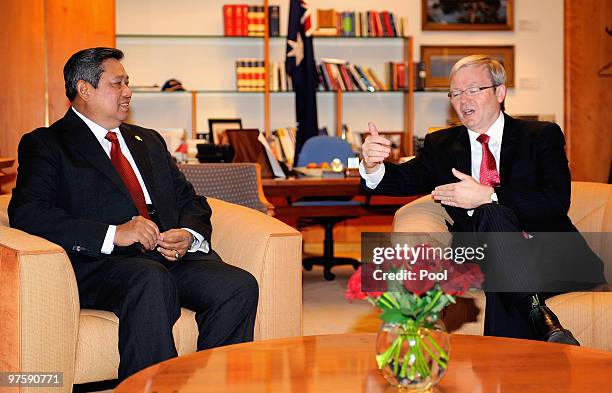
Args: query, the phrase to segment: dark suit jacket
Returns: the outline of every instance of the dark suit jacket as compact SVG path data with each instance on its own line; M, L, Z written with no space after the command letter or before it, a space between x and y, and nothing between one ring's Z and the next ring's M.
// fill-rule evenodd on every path
M109 224L117 225L125 223L138 213L128 191L105 152L89 128L70 108L64 117L47 128L40 128L23 136L19 146L19 164L17 181L8 210L11 226L52 241L66 250L72 262L78 279L94 271L105 256L100 252ZM210 220L211 210L205 198L196 195L193 188L178 169L169 153L161 136L153 130L122 123L120 130L139 169L156 210L161 231L176 228L189 228L203 235L210 243L212 228ZM126 248L116 247L113 254L126 252Z
M505 119L500 158L500 186L495 188L500 204L512 208L516 214L524 230L535 232L556 232L577 231L567 214L570 205L571 179L567 160L564 149L564 136L559 126L554 123L518 120L504 114ZM468 132L466 126L457 126L427 135L423 150L415 159L400 165L385 163L385 177L372 193L390 195L417 195L430 193L436 186L460 181L452 175L451 169L455 168L466 174L471 175L471 153ZM470 227L466 209L444 206L455 223L453 229L460 231Z

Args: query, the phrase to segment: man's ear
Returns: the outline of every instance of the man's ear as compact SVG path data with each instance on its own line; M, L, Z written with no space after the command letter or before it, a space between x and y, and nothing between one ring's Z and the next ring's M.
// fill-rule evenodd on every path
M507 90L505 84L500 84L495 90L496 95L497 99L500 104L504 101L506 94Z
M76 85L76 88L77 94L82 100L87 101L88 101L90 94L92 88L93 90L93 86L87 82L83 80L79 80Z

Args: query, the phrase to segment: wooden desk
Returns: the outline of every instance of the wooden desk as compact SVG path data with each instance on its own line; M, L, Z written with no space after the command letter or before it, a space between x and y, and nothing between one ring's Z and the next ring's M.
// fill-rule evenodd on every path
M299 337L234 345L187 355L166 361L137 373L118 386L114 393L211 392L290 392L294 393L337 392L398 392L395 388L390 387L376 368L374 357L375 334L338 335ZM451 335L450 365L437 390L446 393L477 392L529 393L534 392L611 392L612 354L586 348L532 341L480 336Z
M360 186L360 178L356 177L333 179L327 179L312 177L305 177L303 178L271 179L263 179L262 182L266 197L293 197L297 198L309 196L350 196L363 195L364 193Z
M398 208L417 198L415 197L395 197L375 196L367 197L365 192L360 185L360 178L356 177L333 179L326 179L311 177L302 178L274 179L263 179L262 182L265 196L275 207L275 217L295 227L295 220L300 217L352 216L357 217L372 215L393 215ZM345 197L350 196L363 204L356 206L291 206L292 202L302 197Z

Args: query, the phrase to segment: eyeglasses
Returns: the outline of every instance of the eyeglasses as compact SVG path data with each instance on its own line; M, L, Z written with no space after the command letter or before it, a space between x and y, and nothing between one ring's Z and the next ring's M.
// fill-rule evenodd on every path
M453 90L448 93L448 97L452 100L458 100L462 95L464 93L468 96L475 96L480 94L482 90L499 87L498 86L500 85L489 85L491 86L477 87L469 87L463 90Z

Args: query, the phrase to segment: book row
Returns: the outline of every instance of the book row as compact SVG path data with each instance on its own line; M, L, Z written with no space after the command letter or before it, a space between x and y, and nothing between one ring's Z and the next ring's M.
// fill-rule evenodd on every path
M400 37L404 36L407 27L405 18L398 18L394 13L387 11L348 11L338 12L333 9L317 9L317 28L314 35L325 36L341 36L364 37Z
M244 36L263 37L265 26L265 14L264 6L259 6L240 4L227 4L223 6L224 36ZM268 6L269 17L268 24L270 36L279 36L279 19L280 7L275 5Z
M383 91L403 91L408 90L409 77L408 62L387 62L385 67L386 77L386 83L381 80L371 68L352 64L344 60L336 59L324 59L322 63L317 66L317 70L319 82L318 91L366 91L370 92ZM264 59L236 59L236 86L238 91L245 92L263 92L265 88L265 72ZM269 69L269 89L273 92L293 91L291 77L286 73L285 62L271 62ZM423 63L414 63L414 90L423 90L426 75Z
M371 92L380 91L401 91L408 90L409 84L408 71L408 63L404 62L387 62L385 67L386 73L386 84L381 80L371 68L352 64L344 60L334 59L325 59L318 67L320 85L319 89L325 91L367 91ZM414 70L414 90L423 90L425 77L424 65L420 63L413 64Z

